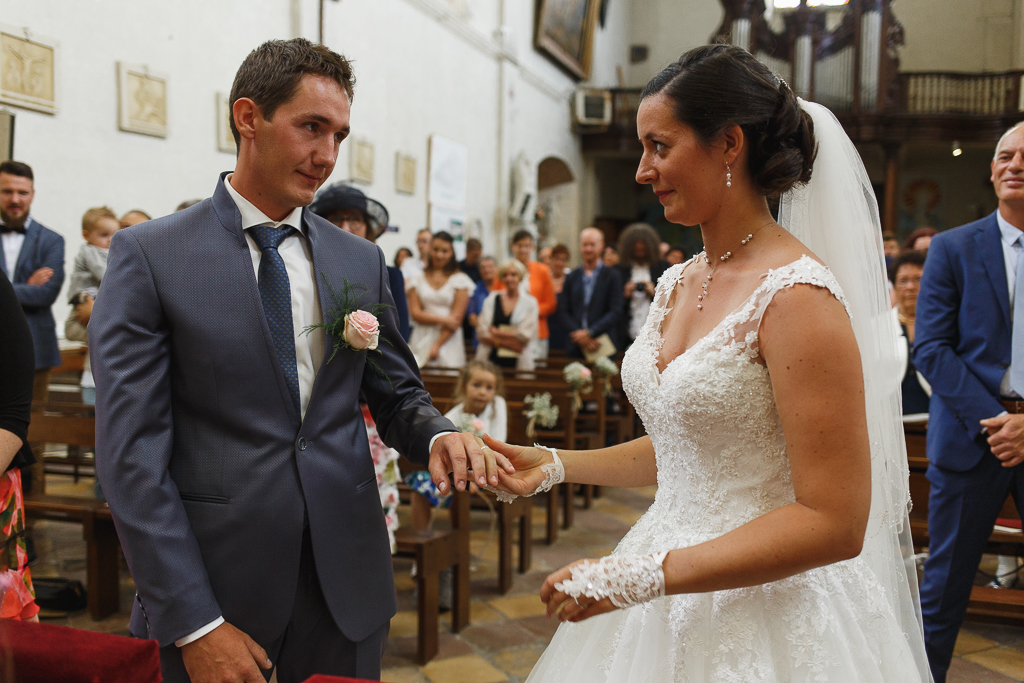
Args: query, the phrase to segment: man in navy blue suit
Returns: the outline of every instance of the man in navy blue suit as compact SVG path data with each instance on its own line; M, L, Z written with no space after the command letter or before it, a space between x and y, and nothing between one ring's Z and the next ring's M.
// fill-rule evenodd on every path
M1012 494L1020 510L1024 503L1024 407L1024 125L1019 124L1002 136L991 164L991 178L999 202L997 211L984 219L937 235L931 243L918 297L914 362L933 389L928 433L929 527L930 544L921 591L926 647L935 682L945 682L959 628L964 618L978 565L999 512L1008 494Z
M603 267L601 257L604 250L604 237L600 230L590 227L580 232L581 266L570 273L566 279L557 315L561 317L562 328L568 330L571 343L567 346L566 355L572 358L583 358L586 352L592 352L600 347L599 337L607 333L618 350L623 348L623 336L620 329L624 309L623 284L617 269Z
M32 170L27 164L13 161L0 162L0 267L14 285L16 294L28 320L33 339L36 362L36 375L33 399L45 401L50 369L61 362L51 307L58 295L64 279L64 238L31 218L30 210L34 195L34 178Z

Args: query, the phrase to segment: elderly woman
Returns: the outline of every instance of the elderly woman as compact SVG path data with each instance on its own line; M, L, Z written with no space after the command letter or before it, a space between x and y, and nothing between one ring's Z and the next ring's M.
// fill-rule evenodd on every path
M653 227L644 223L634 223L627 227L619 238L618 250L621 260L618 266L624 284L624 299L626 303L626 317L629 341L635 339L646 320L657 282L668 267L668 263L659 257L659 238Z
M375 243L377 238L386 231L389 218L386 208L378 202L365 196L359 189L340 183L336 183L321 190L310 206L312 212L324 218L341 229ZM389 284L400 324L400 335L408 342L411 333L404 278L399 268L388 266Z
M525 274L525 267L517 260L509 260L498 269L498 276L505 289L492 292L484 302L477 326L477 336L479 343L476 356L477 360L489 360L499 367L523 370L533 370L535 366L535 345L537 341L539 318L539 309L537 301L533 296L520 290L520 285Z
M890 275L897 305L892 309L897 322L898 346L902 388L902 411L904 415L928 413L931 392L931 388L927 381L917 372L912 360L915 330L916 304L926 257L925 251L907 251L896 257L890 269Z

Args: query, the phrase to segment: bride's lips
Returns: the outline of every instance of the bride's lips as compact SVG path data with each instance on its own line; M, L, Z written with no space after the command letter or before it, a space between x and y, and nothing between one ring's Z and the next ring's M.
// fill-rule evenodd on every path
M665 198L675 191L669 190L667 191L655 191L655 193L658 197L660 201L664 202Z

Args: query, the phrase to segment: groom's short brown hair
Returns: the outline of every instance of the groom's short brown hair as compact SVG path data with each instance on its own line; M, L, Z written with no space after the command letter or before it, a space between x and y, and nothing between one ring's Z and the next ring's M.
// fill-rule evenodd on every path
M270 121L278 107L293 97L304 75L309 74L324 76L335 80L345 91L350 103L353 97L355 80L351 63L344 57L324 46L302 38L288 40L271 40L264 43L250 53L243 62L236 74L230 95L229 108L240 98L250 98L258 107L263 117ZM240 135L236 127L233 116L229 113L231 129L236 145L240 145Z

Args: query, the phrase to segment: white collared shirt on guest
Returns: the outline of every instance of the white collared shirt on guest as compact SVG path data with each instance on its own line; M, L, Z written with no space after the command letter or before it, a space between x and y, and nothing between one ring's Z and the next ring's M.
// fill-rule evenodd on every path
M1016 294L1015 288L1018 257L1022 248L1017 242L1024 230L1011 224L1002 217L1001 212L997 210L996 216L1001 236L1001 244L1003 253L1008 286L1009 306L1012 319ZM1007 397L1016 397L1017 393L1010 388L1010 368L1008 367L1002 379L1000 386L1000 395Z
M18 232L3 233L0 237L4 253L6 270L9 279L13 282L15 277L15 270L18 258L25 239L25 234ZM31 222L31 217L27 218L24 226L27 230Z
M291 292L292 312L301 413L304 415L309 402L312 386L324 356L324 334L322 329L318 329L307 335L302 332L307 326L322 323L322 316L313 269L312 252L302 221L302 207L297 207L281 221L273 221L234 189L229 182L232 176L228 174L223 183L240 212L242 228L245 233L255 273L258 281L262 252L247 228L263 225L270 225L276 228L286 225L294 228L299 232L288 237L280 245L278 249L286 268Z

